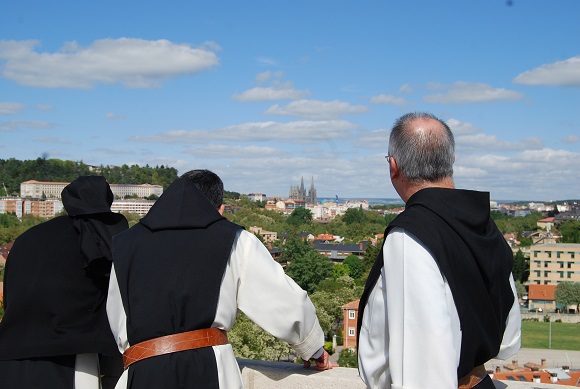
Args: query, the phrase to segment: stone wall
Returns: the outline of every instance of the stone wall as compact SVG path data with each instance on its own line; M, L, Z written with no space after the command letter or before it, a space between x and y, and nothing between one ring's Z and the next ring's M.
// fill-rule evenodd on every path
M301 389L305 388L328 389L362 389L366 388L358 374L358 370L353 368L336 368L325 371L318 371L311 369L305 369L299 364L238 359L245 389ZM519 382L511 381L493 381L497 389L553 389L570 387L561 385Z

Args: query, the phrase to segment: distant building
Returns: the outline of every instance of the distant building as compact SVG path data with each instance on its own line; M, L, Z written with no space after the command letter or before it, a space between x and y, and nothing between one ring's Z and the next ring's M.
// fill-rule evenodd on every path
M310 188L307 192L304 186L304 178L302 177L300 186L290 186L289 199L294 200L300 200L304 201L307 205L317 205L317 196L316 189L314 186L313 176L311 179L311 184Z
M122 198L128 196L136 196L140 198L145 198L153 195L159 197L163 194L163 187L159 185L143 184L110 184L111 189L113 193L116 197Z
M358 300L352 301L346 304L341 307L343 311L343 330L344 336L343 343L344 349L349 348L355 350L357 343L357 329L358 311L359 307L360 299Z
M580 220L580 206L576 204L570 206L568 211L561 212L554 216L554 222L556 223L560 223L571 220Z
M20 196L23 198L51 198L60 199L62 190L70 183L66 182L44 182L32 180L20 183ZM136 196L141 198L145 198L154 195L158 197L163 193L163 187L159 185L143 184L109 184L114 195L115 196L121 198L128 196Z
M266 194L260 193L249 193L251 194L247 194L246 196L248 200L256 202L261 201L266 201L267 199Z
M35 198L37 199L23 198L0 198L0 214L15 214L20 220L23 215L27 214L39 217L48 218L53 217L64 209L61 201L57 199L43 199Z
M111 206L111 211L117 213L125 212L130 213L134 213L143 216L148 213L148 212L155 202L154 200L135 199L131 200L114 200Z
M277 234L277 232L267 231L263 229L260 227L254 226L249 227L249 232L259 235L263 238L265 243L269 243L274 242L278 239Z
M549 233L554 226L554 217L549 217L537 221L537 226L542 229L548 231Z
M42 182L34 180L29 180L20 184L20 197L25 198L55 198L60 199L62 190L70 183L66 182Z
M548 244L531 245L530 250L530 267L529 280L530 284L556 285L560 282L580 282L580 244L564 244L552 243Z
M315 250L319 253L329 258L333 262L337 263L341 263L344 259L351 255L355 255L362 258L368 246L368 241L363 241L359 243L353 244L347 244L325 243L324 241L320 241L314 240L313 242Z
M546 285L530 284L528 287L528 297L529 309L533 311L546 312L554 312L556 309L555 293L556 285Z

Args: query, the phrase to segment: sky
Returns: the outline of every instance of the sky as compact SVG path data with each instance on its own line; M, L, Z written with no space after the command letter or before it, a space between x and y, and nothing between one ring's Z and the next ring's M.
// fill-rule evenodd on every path
M192 169L210 169L222 177L226 190L284 197L303 178L307 189L313 179L319 197L360 198L399 198L391 184L386 159L389 131L396 119L407 112L426 111L448 123L456 139L455 185L459 188L489 191L493 200L548 200L580 199L580 0L371 0L215 1L211 2L78 0L40 1L0 1L0 159L56 158L100 165L172 166L181 174Z

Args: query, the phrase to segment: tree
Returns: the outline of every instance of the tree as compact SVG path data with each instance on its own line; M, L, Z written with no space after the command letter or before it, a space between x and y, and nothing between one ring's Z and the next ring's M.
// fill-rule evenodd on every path
M576 305L576 312L579 313L580 303L580 283L574 282L561 282L556 286L555 292L556 302L561 305L566 309L570 305Z
M350 271L349 267L343 264L337 264L333 266L332 273L334 279L337 279L344 276L349 276L350 272Z
M336 342L338 346L342 346L344 343L344 332L342 326L338 326L336 333Z
M360 277L363 273L363 267L361 263L361 260L356 255L352 254L346 258L344 259L343 264L349 268L349 275L354 279L356 279Z
M296 227L302 224L309 224L312 220L312 214L310 210L305 208L296 208L288 217L286 221L289 224Z
M0 227L4 227L5 228L19 225L20 223L18 219L15 214L0 214Z
M358 368L358 357L356 353L350 348L345 348L340 352L339 357L337 362L340 367L347 367Z
M360 224L364 222L365 220L365 215L363 210L359 207L360 208L351 208L347 209L347 210L342 218L342 219L347 225L356 224Z
M562 243L580 243L580 220L569 220L562 223L559 228L559 232L561 233L562 237L561 239Z
M307 253L312 252L316 252L313 245L305 240L295 236L290 236L286 241L282 248L282 252L283 256L286 261L291 262L306 255Z
M529 264L526 260L521 250L518 250L514 256L513 270L512 271L515 281L525 282L528 278L529 274Z
M362 286L357 286L354 281L350 276L343 276L336 280L330 279L325 280L320 283L316 291L310 296L313 303L315 305L321 326L326 334L331 335L332 330L337 327L343 318L343 313L342 306L349 302L358 299L362 293ZM322 315L325 319L324 324L320 319Z
M294 281L310 294L313 293L319 283L328 277L332 276L332 263L329 259L315 251L310 251L303 256L295 258L292 261L286 268L286 274L291 277Z
M364 274L363 278L366 280L368 274L379 254L382 246L383 240L380 240L376 246L372 245L368 245L367 249L365 250L361 264L363 269L363 274Z
M275 361L279 361L293 354L293 350L287 343L276 338L251 321L245 314L241 313L238 316L234 325L228 333L228 338L233 348L236 357L241 358Z
M519 281L515 281L515 285L518 298L521 299L526 293L526 289L524 285Z

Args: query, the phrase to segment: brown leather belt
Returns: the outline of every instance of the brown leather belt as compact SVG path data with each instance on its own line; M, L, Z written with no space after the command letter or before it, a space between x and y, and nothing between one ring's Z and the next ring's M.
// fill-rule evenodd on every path
M217 328L209 328L174 334L156 338L141 342L130 347L123 353L124 368L127 369L131 364L147 358L172 353L211 346L229 344L226 332Z
M472 371L467 375L459 379L458 384L458 389L469 389L473 388L483 380L487 374L487 372L484 365L479 365L472 369Z

